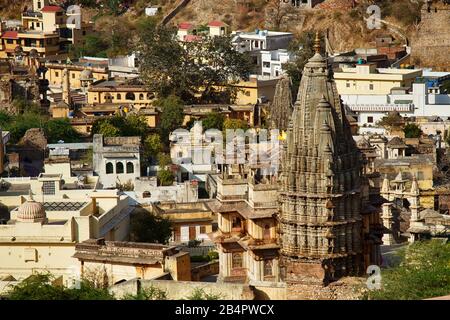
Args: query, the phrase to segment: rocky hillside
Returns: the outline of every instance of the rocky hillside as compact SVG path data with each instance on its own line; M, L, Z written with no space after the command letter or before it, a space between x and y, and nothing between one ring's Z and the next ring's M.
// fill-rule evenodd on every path
M305 31L316 30L328 33L331 46L337 52L347 51L356 47L372 47L376 35L390 33L401 43L415 34L419 28L420 10L424 0L326 0L315 8L311 10L302 10L279 6L279 0L191 0L188 5L169 23L178 23L182 21L188 21L197 25L206 24L212 20L222 20L231 26L233 30L276 29L300 34ZM122 0L130 9L118 19L131 25L143 14L146 6L151 5L157 5L162 7L163 15L171 11L181 0ZM0 14L3 19L15 17L19 17L25 5L29 5L30 0L0 0ZM364 19L370 15L366 13L366 8L371 4L378 4L381 8L381 17L386 23L381 30L371 30L367 28L367 23ZM98 28L109 27L110 17L104 16L99 20ZM100 2L105 0L70 0L79 3ZM100 6L94 5L89 16L94 16Z

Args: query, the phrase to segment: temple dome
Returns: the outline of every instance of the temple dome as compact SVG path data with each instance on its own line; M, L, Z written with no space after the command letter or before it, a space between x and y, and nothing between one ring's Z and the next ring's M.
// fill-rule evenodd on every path
M37 222L45 220L46 216L45 208L42 204L35 201L31 197L31 199L22 204L18 209L18 211L17 220L25 222Z

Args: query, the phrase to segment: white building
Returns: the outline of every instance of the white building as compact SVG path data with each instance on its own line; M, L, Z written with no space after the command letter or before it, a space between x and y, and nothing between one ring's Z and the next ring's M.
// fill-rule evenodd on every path
M136 179L140 177L140 137L104 137L100 134L95 134L93 140L93 171L99 177L99 181L103 188L114 188L119 184L121 185L129 183L134 184Z
M292 58L291 54L287 51L289 44L294 38L293 34L288 32L277 32L257 29L255 32L242 32L238 31L233 33L232 43L236 50L240 52L249 52L254 58L255 63L257 66L257 73L260 75L275 77L279 76L283 73L282 64L286 63Z
M406 88L393 88L390 94L384 95L340 95L348 110L355 113L359 126L368 127L375 127L377 121L381 120L389 111L398 111L402 117L425 117L436 116L446 120L450 118L450 94L442 92L439 88L429 87L427 83L413 83L412 89Z
M283 74L284 72L283 68L283 64L287 63L292 59L292 55L285 49L277 49L279 50L267 51L260 51L257 57L258 74L265 76L277 77Z

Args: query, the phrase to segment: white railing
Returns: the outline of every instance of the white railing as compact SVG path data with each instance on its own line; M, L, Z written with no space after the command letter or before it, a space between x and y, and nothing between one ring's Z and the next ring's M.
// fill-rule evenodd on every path
M366 111L387 112L391 111L408 112L412 112L414 108L414 104L348 104L348 107L353 111Z

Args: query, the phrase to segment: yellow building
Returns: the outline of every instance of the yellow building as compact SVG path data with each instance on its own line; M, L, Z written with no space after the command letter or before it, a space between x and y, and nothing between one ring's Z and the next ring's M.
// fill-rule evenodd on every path
M87 95L87 103L95 108L97 106L105 104L111 104L122 105L137 109L138 110L144 107L151 106L155 98L154 94L150 91L142 84L134 84L129 81L113 80L104 80L93 84L89 87Z
M153 205L152 210L156 215L169 219L172 223L173 233L171 241L176 243L183 242L187 242L191 240L208 240L209 238L207 234L211 233L213 229L212 225L214 221L214 216L212 212L204 202L198 202L196 203L165 203Z
M231 85L237 89L237 95L234 104L239 105L256 104L262 102L272 101L275 94L275 89L276 85L279 80L278 78L271 78L260 76L250 76L250 79L247 81L240 81L239 83Z
M46 78L49 82L49 86L61 87L63 82L63 73L64 69L67 69L69 73L70 89L83 89L90 83L101 80L105 80L109 78L109 71L107 65L99 65L95 66L89 65L82 63L50 63L46 62L45 66L48 70L46 74Z
M66 44L80 45L83 42L86 35L93 32L93 23L82 22L81 12L66 12L62 7L55 5L50 5L50 1L46 0L33 0L33 5L31 9L22 13L22 25L20 30L6 30L1 34L2 41L0 57L5 57L12 56L16 47L21 45L24 53L28 53L34 48L41 57L55 56L59 54L65 54L67 50Z
M42 174L37 181L31 180L27 182L39 184L41 188L32 188L37 192L32 196L17 195L17 191L20 184L27 189L23 180L17 184L9 181L12 185L7 195L2 194L0 198L1 202L13 208L10 213L11 218L6 225L0 225L0 277L11 276L18 280L23 279L34 273L41 272L49 272L57 276L62 276L66 284L68 280L79 268L79 262L73 257L77 243L93 238L104 238L111 241L122 241L128 239L129 231L130 208L128 204L128 197L120 194L115 190L104 191L86 190L70 187L70 183L63 183L62 175L52 174Z
M3 51L0 53L0 57L5 58L10 56L14 56L17 47L22 47L23 53L28 54L34 49L41 56L57 55L60 51L59 40L59 34L55 32L45 33L37 31L6 31L2 33L1 38Z
M377 69L375 64L360 64L353 68L342 68L342 71L333 73L339 95L383 95L390 94L392 88L401 87L411 87L416 78L422 75L422 70L400 69L387 69L379 68Z
M76 245L76 252L74 256L81 262L81 274L87 278L91 279L92 277L107 282L109 286L125 281L137 278L144 279L152 279L163 276L167 273L170 273L172 279L176 281L191 281L191 272L190 257L188 252L181 252L174 247L159 244L110 241L106 241L103 239L91 239Z

